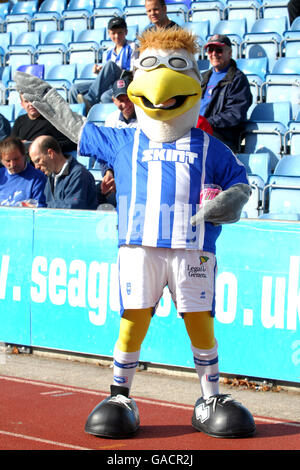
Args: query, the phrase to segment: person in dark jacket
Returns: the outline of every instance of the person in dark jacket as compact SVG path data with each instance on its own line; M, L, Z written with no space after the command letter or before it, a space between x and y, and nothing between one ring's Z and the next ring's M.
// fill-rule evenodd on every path
M290 27L296 18L300 16L300 1L298 0L290 0L287 5L288 13L290 23Z
M233 152L237 152L239 148L239 137L247 117L247 112L252 102L252 96L248 80L244 73L238 69L236 63L232 58L232 49L230 39L224 35L213 35L204 47L207 51L212 68L202 74L202 96L200 110L200 115L204 116L212 127L214 136L230 147Z
M58 142L52 136L39 136L33 142L29 148L29 153L31 160L37 169L40 169L48 177L45 189L46 202L48 208L80 209L96 210L98 206L95 181L93 175L81 164L74 157L64 155Z
M6 117L1 114L0 115L0 141L4 140L5 138L9 137L9 136L11 132L11 128L10 123Z

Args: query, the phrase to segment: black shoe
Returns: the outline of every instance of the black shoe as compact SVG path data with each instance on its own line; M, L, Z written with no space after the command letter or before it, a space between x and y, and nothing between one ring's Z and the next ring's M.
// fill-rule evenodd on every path
M85 104L86 112L87 115L92 106L92 103L86 99L85 98L82 94L78 94L77 97L77 102L81 104L81 103Z
M231 398L230 395L224 395L218 394L207 399L199 398L195 405L192 420L192 424L194 428L207 434L214 437L227 438L234 438L249 437L254 434L256 429L254 420L250 412L240 403Z
M89 415L85 427L85 432L101 437L116 438L126 438L131 437L138 431L140 422L138 409L134 400L128 397L129 391L126 387L111 385L111 396L99 403Z

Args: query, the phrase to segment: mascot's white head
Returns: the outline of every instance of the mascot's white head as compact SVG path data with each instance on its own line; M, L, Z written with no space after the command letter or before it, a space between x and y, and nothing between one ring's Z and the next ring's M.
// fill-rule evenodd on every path
M140 127L150 140L158 142L168 142L175 141L196 125L199 114L201 93L200 75L194 53L198 52L197 37L188 31L180 28L148 30L140 37L140 56L135 62L135 69L134 78L128 88L128 96L135 105L136 114Z

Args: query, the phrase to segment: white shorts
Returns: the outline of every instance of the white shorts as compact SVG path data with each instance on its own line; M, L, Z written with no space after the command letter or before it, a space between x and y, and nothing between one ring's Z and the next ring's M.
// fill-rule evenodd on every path
M193 250L147 247L146 246L120 246L118 260L119 272L121 315L125 309L155 308L163 294L163 290L167 284L178 313L182 314L186 312L211 311L214 317L215 298L216 258L213 253Z

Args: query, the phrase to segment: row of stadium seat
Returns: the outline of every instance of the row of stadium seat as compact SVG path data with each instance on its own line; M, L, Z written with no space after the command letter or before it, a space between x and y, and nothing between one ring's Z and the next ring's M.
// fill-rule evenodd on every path
M212 22L216 22L223 19L236 19L247 18L248 31L256 19L261 18L286 17L289 21L287 6L288 0L237 0L201 1L181 0L177 1L172 0L167 2L169 15L174 14L182 17L185 22L191 19L199 21L205 20L209 16ZM63 17L71 17L77 15L80 10L91 22L99 14L98 10L103 10L109 8L117 8L120 14L128 16L126 17L145 14L144 0L70 0L67 4L66 0L44 0L39 7L38 0L18 1L12 7L10 2L4 3L0 8L0 14L7 25L11 21L11 16L22 15L26 15L26 19L30 21L32 18L39 19L39 15L50 12L57 14Z
M247 76L253 97L253 105L264 102L274 102L289 101L291 105L291 115L289 120L296 119L300 109L300 62L298 57L278 59L269 74L268 58L237 59L237 65ZM40 77L49 80L61 80L52 85L58 88L63 88L62 93L65 99L68 99L68 90L72 84L81 81L92 80L96 77L92 72L94 61L95 49L79 48L72 44L67 51L69 63L65 65L64 52L61 47L57 45L41 48L35 61L39 63L34 66L42 70ZM0 103L14 103L13 94L14 87L13 78L14 71L22 65L30 65L35 60L20 52L10 56L10 65L0 68ZM201 72L208 69L210 65L208 59L198 60L198 65Z
M0 32L0 51L1 65L14 65L19 59L23 61L26 56L26 63L34 63L40 61L39 57L45 52L53 51L51 44L55 44L55 53L50 60L57 60L59 64L72 62L70 53L89 51L89 55L92 55L93 61L102 61L104 51L111 43L107 31L107 22L111 16L105 19L105 25L92 29L71 22L67 29L57 30L57 25L51 22L44 29L32 31L25 30L15 25L12 31ZM285 18L279 18L264 20L257 20L253 28L253 32L242 34L241 27L245 24L245 20L222 20L211 30L209 26L209 20L206 21L183 23L183 27L192 31L198 35L199 51L199 60L207 59L204 46L211 34L227 34L231 39L233 46L233 59L245 58L249 59L265 57L268 59L269 71L273 68L278 60L283 57L300 57L300 16L299 19L298 30L286 30ZM134 24L128 26L128 40L136 40L142 24L136 20Z

